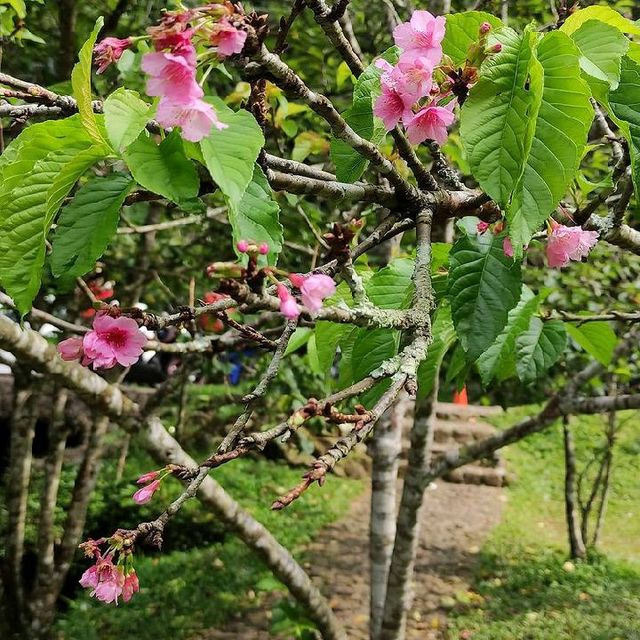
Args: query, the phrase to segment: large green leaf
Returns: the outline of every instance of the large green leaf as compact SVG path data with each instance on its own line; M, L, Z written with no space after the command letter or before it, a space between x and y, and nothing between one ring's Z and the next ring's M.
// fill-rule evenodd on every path
M380 78L382 71L372 62L358 78L354 87L352 106L342 114L348 125L360 136L376 144L380 144L385 136L385 130L380 120L373 117L373 103L380 93ZM358 152L345 142L339 139L333 139L331 143L331 158L335 166L338 180L345 182L354 182L360 178L368 165L368 161ZM379 57L393 64L397 62L399 51L398 47L391 47Z
M364 378L377 368L386 360L396 355L399 346L400 332L395 330L381 329L359 329L354 340L351 356L351 361L353 381L356 382ZM384 379L362 395L361 399L366 408L371 408L389 386L391 381Z
M373 274L366 286L366 292L371 302L382 309L400 309L407 306L410 301L413 290L412 275L414 267L414 261L408 259L401 258L393 260L390 264Z
M472 173L486 192L503 207L508 204L512 192L521 176L530 146L537 112L542 95L540 83L531 81L532 66L536 64L533 49L537 35L527 30L523 37L506 27L499 32L498 37L502 45L502 51L485 62L480 80L472 88L461 112L461 136Z
M520 299L517 305L509 311L507 324L495 341L488 349L481 354L476 363L482 382L486 387L495 377L502 381L515 373L515 359L514 355L516 338L521 333L527 331L531 318L537 309L540 301L527 286L523 285Z
M0 197L1 224L0 229L0 280L22 314L27 312L40 286L45 255L45 239L56 211L75 181L88 168L73 161L87 149L87 143L76 142L49 152L33 164L29 173L24 176L22 181ZM57 179L68 164L76 168L76 175L68 174L62 184L68 185L65 192Z
M570 15L561 27L561 31L567 34L572 34L586 22L592 20L597 20L614 27L622 32L636 35L640 35L640 26L636 23L629 20L612 8L605 5L596 5L579 10Z
M617 337L610 324L606 322L590 322L579 326L568 322L565 325L566 330L573 339L579 345L590 355L604 365L607 366L611 363L614 351L617 341Z
M530 321L528 329L516 337L516 371L521 381L525 383L531 382L543 376L548 369L559 359L566 345L567 336L564 324L560 321L555 320L544 322L535 315Z
M271 188L260 166L255 164L253 177L239 201L228 197L229 213L229 220L232 226L234 247L240 239L252 240L258 243L267 242L270 250L267 257L270 264L275 264L283 243L283 228L279 221L279 206L272 198Z
M488 13L481 11L468 11L466 12L446 14L446 27L445 36L442 43L443 53L449 56L456 65L461 65L466 59L469 46L473 43L478 41L480 25L486 22L496 29L502 26L502 21L496 17Z
M593 109L590 102L590 90L580 73L578 49L567 35L557 31L546 34L537 47L537 57L539 64L532 65L531 86L540 81L544 85L541 103L537 115L534 134L522 176L518 181L507 211L510 235L516 256L520 257L523 249L563 196L574 178L582 157L593 116ZM533 79L541 72L539 79Z
M326 374L333 363L338 345L340 341L351 329L348 325L324 321L320 321L316 323L315 330L317 357L321 373Z
M147 124L153 113L153 107L140 99L139 94L121 87L106 98L103 105L106 129L110 141L115 150L120 152L136 140Z
M444 356L456 341L456 335L453 324L450 306L445 303L440 306L434 315L432 323L432 341L428 349L426 357L419 366L417 375L418 383L418 398L425 398L433 388L435 380L438 375Z
M108 245L109 241L116 232L121 206L134 183L129 176L117 173L104 176L96 176L87 181L78 191L68 205L61 211L53 239L53 249L51 257L51 268L54 276L81 276L95 267L95 262L102 254Z
M503 237L487 233L481 235L465 232L455 244L450 253L449 288L448 294L451 305L454 326L469 360L474 361L493 343L507 323L508 313L519 301L521 289L521 267L519 262L505 256L502 246Z
M621 73L618 88L609 93L609 107L612 113L629 143L629 148L632 164L632 173L636 194L640 194L640 64L625 55L621 62Z
M123 156L133 177L141 186L182 206L191 206L197 197L199 189L199 181L195 165L186 157L181 139L177 132L173 131L159 145L144 131L125 151Z
M92 101L91 76L92 54L99 33L104 23L104 19L101 15L97 20L91 34L79 52L79 59L72 71L71 80L74 96L77 102L81 121L92 139L98 144L108 144L98 124L93 110Z
M588 20L570 35L580 51L580 66L585 73L594 78L608 83L613 90L619 83L621 59L628 52L630 40L616 28L605 23L595 20Z
M247 110L232 111L220 100L215 100L215 107L220 121L228 125L225 129L219 130L213 127L209 135L200 142L203 156L210 174L224 195L236 202L240 200L252 179L254 175L254 165L260 151L264 144L264 137L260 127L253 116Z

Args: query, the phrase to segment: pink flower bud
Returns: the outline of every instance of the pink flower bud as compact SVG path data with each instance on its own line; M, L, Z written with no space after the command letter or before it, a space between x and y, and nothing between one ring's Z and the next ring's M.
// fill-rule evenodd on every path
M480 34L484 34L488 33L491 29L491 24L487 22L483 22L480 26Z
M489 52L494 53L498 53L502 51L502 44L500 43L496 43L496 44L492 46L489 50Z
M280 312L288 319L292 320L296 318L300 315L300 311L294 298L289 291L286 286L282 284L278 284L277 291L280 302Z
M505 256L510 257L508 258L513 258L514 255L513 248L510 238L507 235L503 240L503 249Z
M479 221L477 225L477 231L480 235L481 234L485 233L489 227L488 223L483 221Z
M122 587L122 595L124 602L128 602L131 598L133 594L139 591L139 581L135 570L133 570L124 578L124 583Z
M293 286L299 289L301 288L305 280L305 277L301 274L295 274L293 273L289 275L289 279Z
M137 484L146 484L156 479L159 475L158 471L151 471L140 476L137 481Z
M68 361L80 360L83 354L83 342L82 338L77 338L73 337L62 341L57 345L57 349L62 359Z
M262 255L267 255L269 252L269 245L266 243L261 243L258 248L258 252Z
M249 242L246 240L241 240L239 241L238 241L236 246L239 252L244 253L248 252L249 246Z
M160 480L154 480L153 482L135 492L132 497L135 502L140 505L144 504L150 501L153 495L158 489L160 485Z

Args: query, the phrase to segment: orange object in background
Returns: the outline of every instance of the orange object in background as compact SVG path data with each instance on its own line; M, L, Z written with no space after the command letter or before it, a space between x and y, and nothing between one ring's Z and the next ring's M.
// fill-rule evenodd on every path
M460 392L455 391L453 395L453 403L460 405L468 405L468 399L466 387L465 385Z

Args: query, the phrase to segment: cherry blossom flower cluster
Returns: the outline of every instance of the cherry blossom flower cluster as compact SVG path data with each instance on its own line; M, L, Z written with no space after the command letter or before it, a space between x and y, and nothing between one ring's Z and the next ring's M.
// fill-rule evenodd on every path
M584 230L579 226L569 227L558 223L551 218L548 227L548 237L545 249L548 266L554 268L561 268L567 266L572 261L580 261L587 256L592 248L596 245L599 235L597 231ZM481 220L477 225L477 233L482 234L490 230L495 234L502 233L504 224L501 220L493 226ZM503 251L507 257L513 258L514 252L510 237L506 236L503 239Z
M148 32L154 51L143 55L141 68L149 77L146 87L147 95L160 98L155 118L164 129L180 128L184 139L197 143L208 135L213 127L223 129L228 126L219 121L213 106L204 100L204 92L196 77L199 56L196 47L196 41L206 48L202 59L211 61L212 54L218 60L242 52L248 33L241 28L243 17L230 2L180 11L167 11L158 25L148 28ZM103 73L111 63L117 61L134 42L147 37L143 36L123 39L106 38L96 45L94 50L99 73Z
M125 367L135 364L142 354L147 338L139 328L137 322L131 318L109 316L106 311L99 311L93 320L93 329L87 333L82 338L74 337L61 341L57 346L58 351L63 360L70 361L78 361L85 366L91 365L94 369L107 369L112 368L118 364Z
M133 565L133 557L131 551L125 548L124 539L116 534L112 538L95 540L91 539L79 545L84 551L86 556L95 559L95 564L88 568L82 575L79 581L82 587L91 589L90 596L102 602L118 604L120 596L124 602L128 602L139 589L139 580ZM106 551L102 553L100 546L108 545Z
M313 317L322 309L324 299L334 294L336 290L336 286L334 280L330 277L324 274L313 274L309 275L295 274L289 274L289 280L294 287L299 290L302 303ZM294 297L286 285L279 283L277 287L277 292L280 302L280 311L287 319L294 319L298 317L301 311Z

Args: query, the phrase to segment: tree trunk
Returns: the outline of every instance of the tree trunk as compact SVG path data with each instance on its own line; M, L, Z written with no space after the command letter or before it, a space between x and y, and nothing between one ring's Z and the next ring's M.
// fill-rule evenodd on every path
M572 433L570 429L568 416L563 421L564 446L565 458L565 507L567 528L570 548L570 553L572 558L582 558L586 557L586 549L578 521L576 503L576 463L575 450Z
M384 605L389 567L395 534L397 509L396 497L399 461L406 416L409 400L406 394L401 394L389 413L383 416L376 426L371 444L372 466L372 484L370 530L370 635L372 639L376 638L380 630Z
M60 80L68 80L76 60L76 15L77 9L75 0L59 0L58 13L58 18L60 35L59 52L57 71Z
M436 405L438 390L437 374L430 395L423 401L416 402L414 423L411 435L411 443L398 518L391 565L390 565L383 619L379 640L403 640L405 636L406 616L412 602L411 582L420 530L420 516L424 495L425 479L429 471L432 441L436 417Z

